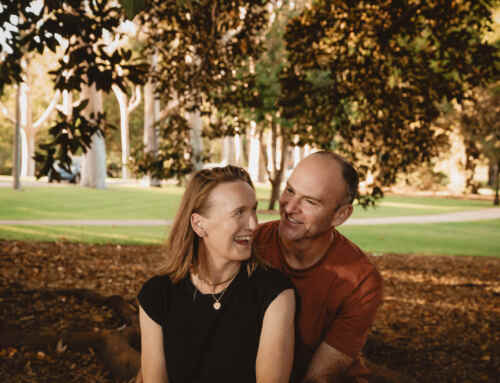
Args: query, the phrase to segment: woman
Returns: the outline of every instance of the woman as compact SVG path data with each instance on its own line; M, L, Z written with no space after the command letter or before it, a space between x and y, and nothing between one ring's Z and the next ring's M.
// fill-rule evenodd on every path
M188 184L168 239L166 264L162 274L147 281L139 294L143 382L250 382L255 383L288 382L293 360L295 299L291 282L278 272L262 266L252 254L252 236L257 224L257 202L253 185L247 172L239 167L228 166L221 168L205 169L196 173Z

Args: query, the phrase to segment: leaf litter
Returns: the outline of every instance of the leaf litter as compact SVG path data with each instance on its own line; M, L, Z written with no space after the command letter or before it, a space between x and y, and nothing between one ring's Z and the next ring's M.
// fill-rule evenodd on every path
M371 361L414 378L418 382L497 382L500 362L500 258L478 257L459 257L395 254L384 254L371 258L384 278L384 302L380 309L364 350L364 355ZM12 328L41 333L48 331L63 333L74 331L96 331L122 328L126 324L109 308L63 292L69 289L89 289L104 295L119 294L132 305L136 304L135 298L142 284L156 272L161 256L161 246L95 245L61 242L36 242L0 241L0 328ZM106 383L115 381L98 359L92 349L81 351L72 350L61 342L53 345L41 346L0 347L0 381L13 382L89 382Z

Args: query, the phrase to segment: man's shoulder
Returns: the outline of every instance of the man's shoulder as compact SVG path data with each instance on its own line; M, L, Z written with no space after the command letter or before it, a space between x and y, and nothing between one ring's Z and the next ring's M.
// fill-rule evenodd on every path
M335 235L337 239L326 260L327 267L332 268L340 277L359 281L363 280L370 277L381 282L381 277L376 267L371 261L366 253L353 242L336 230L335 231Z
M275 221L270 221L260 224L257 228L254 233L254 241L256 244L269 242L272 238L277 238L278 234L279 220L273 220Z

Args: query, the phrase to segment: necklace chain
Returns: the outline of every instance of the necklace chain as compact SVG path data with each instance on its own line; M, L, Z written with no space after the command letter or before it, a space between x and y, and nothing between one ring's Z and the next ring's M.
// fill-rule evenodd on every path
M220 292L218 298L215 292L210 294L214 301L213 305L212 305L215 310L219 310L222 306L222 299L230 284L235 278L239 272L239 268L235 274L234 274L229 278L223 281L215 283L210 282L201 277L198 273L192 272L193 275L201 281L214 289L213 290L215 291L215 287L228 283L228 285ZM196 290L195 288L195 292L196 294Z

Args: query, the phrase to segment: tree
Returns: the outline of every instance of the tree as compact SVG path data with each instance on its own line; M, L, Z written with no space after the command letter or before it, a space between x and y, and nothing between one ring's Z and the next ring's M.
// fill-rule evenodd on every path
M234 104L230 113L222 118L209 119L234 99L229 96L235 89L248 88L249 78L241 76L238 70L249 58L258 56L261 51L260 37L259 33L266 25L267 11L265 7L266 1L244 1L235 2L199 1L152 1L146 11L141 12L138 17L147 37L146 54L150 56L157 55L158 60L151 77L155 87L155 93L166 110L162 112L157 125L159 144L158 154L139 156L138 161L143 163L138 168L147 169L154 169L156 176L163 179L173 176L171 169L181 171L173 174L182 175L192 171L193 161L198 161L201 154L193 152L193 142L200 142L198 135L192 133L200 129L200 124L203 120L203 134L212 138L234 134L244 127L237 117L237 111ZM189 130L191 139L184 139L185 135L184 129ZM184 137L179 142L173 141L173 137ZM164 134L164 131L176 132L172 135ZM202 120L193 117L199 112Z
M498 76L499 49L483 40L483 36L491 24L491 3L470 0L432 2L416 0L410 2L395 0L385 2L373 1L332 1L321 0L314 2L288 24L285 36L290 63L282 73L282 98L283 116L296 120L292 132L299 137L298 145L307 143L324 148L332 148L343 153L356 164L363 179L370 171L376 178L371 190L373 196L381 192L381 187L394 183L398 172L404 171L411 165L427 161L435 155L438 144L447 137L439 134L432 124L439 114L439 103L443 100L455 100L460 104L466 99L468 90Z
M500 84L497 83L486 89L475 89L473 100L464 104L462 109L457 112L456 117L465 140L474 145L474 149L481 153L488 158L493 169L495 169L494 180L495 194L494 205L499 205L500 153Z
M65 0L61 2L42 2L39 9L34 9L30 0L9 0L2 4L0 11L0 26L8 25L15 19L21 20L12 30L5 42L7 50L0 52L2 59L0 63L0 91L8 84L22 81L20 59L25 53L36 50L41 53L47 48L54 51L65 40L64 57L58 61L58 68L50 72L54 80L56 90L74 92L80 92L83 85L95 86L97 91L101 90L107 92L111 90L112 85L116 85L126 91L125 82L144 83L143 77L148 65L142 63L130 62L131 52L125 49L118 49L111 53L107 53L102 41L103 35L116 30L122 20L121 9L108 0L93 0L89 1ZM87 139L89 133L100 131L105 132L105 125L102 114L89 119L81 115L84 108L73 108L73 115L69 117L60 113L59 118L65 119L57 121L55 126L49 130L53 138L41 146L35 156L42 165L37 172L37 176L45 175L53 168L53 164L56 159L60 161L63 167L69 168L71 159L68 153L86 152L92 142Z

